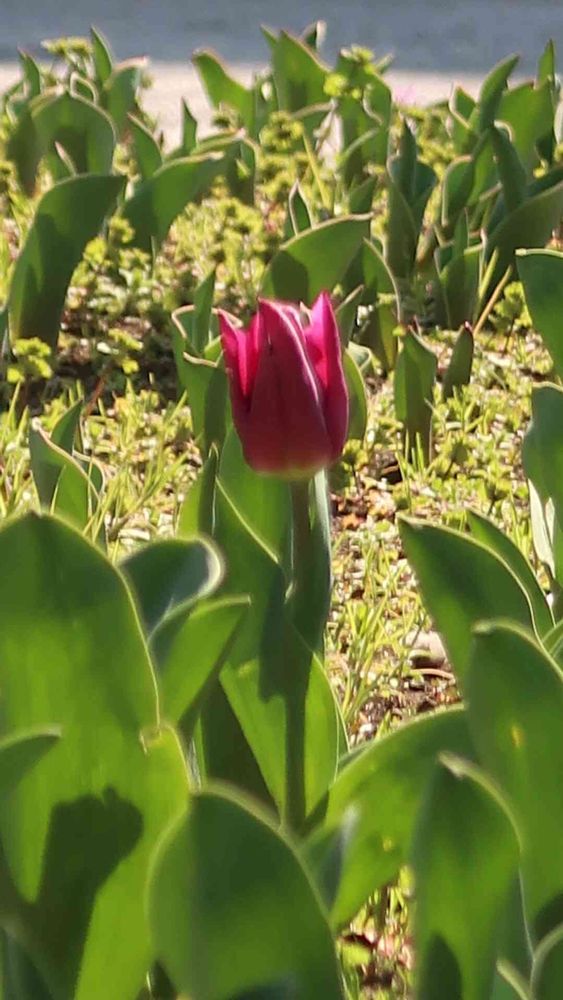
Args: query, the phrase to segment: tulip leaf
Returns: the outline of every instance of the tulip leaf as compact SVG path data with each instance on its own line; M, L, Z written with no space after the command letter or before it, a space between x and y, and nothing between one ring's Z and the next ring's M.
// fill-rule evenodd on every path
M547 651L563 670L563 619L561 619L543 639L543 643L544 647Z
M456 389L470 384L474 350L474 339L470 326L463 326L455 342L449 364L443 377L442 390L442 398L446 400L452 397Z
M73 523L80 529L84 529L88 523L94 503L94 493L88 477L76 460L64 450L53 443L42 429L35 421L30 427L29 442L31 467L41 505Z
M175 825L160 846L149 887L149 918L158 954L177 990L197 1000L209 997L294 995L339 1000L343 995L331 934L317 897L300 862L287 842L256 811L235 798L206 792L191 799L185 819Z
M38 761L55 746L61 735L60 729L56 727L44 728L34 730L16 731L0 738L0 795L2 799L9 795L29 769L33 768Z
M198 713L205 697L221 670L249 606L248 598L235 597L228 599L223 598L200 603L193 609L184 605L179 606L159 624L151 637L150 648L158 671L162 713L166 720L180 727L188 746Z
M349 350L346 350L343 355L343 362L344 372L348 389L350 410L348 432L348 438L363 441L367 426L367 395L363 377L358 366Z
M360 248L369 231L369 218L361 216L349 216L329 220L297 235L279 249L264 276L261 292L263 296L303 302L310 307L321 291L331 291L345 274L353 257Z
M188 537L202 533L210 535L213 533L215 488L218 462L218 453L216 448L212 447L196 480L188 489L178 515L177 532L178 537Z
M557 1000L561 992L561 984L563 980L563 923L551 931L543 940L535 953L532 983L533 997L537 1000Z
M11 927L15 920L23 932L25 947L53 996L77 1000L100 996L117 999L138 994L153 956L143 904L147 865L158 838L185 804L186 778L182 754L173 733L160 728L155 681L130 597L120 576L102 554L64 524L52 518L29 515L0 531L0 560L12 570L0 580L0 656L4 730L43 728L47 720L60 727L64 737L25 775L0 808L1 840L14 885L9 897L3 897L3 917ZM119 962L114 963L116 937L120 937Z
M444 173L442 185L441 223L443 227L453 227L459 215L467 207L474 183L474 161L472 157L465 156L451 162Z
M252 133L255 111L255 100L253 91L245 87L229 75L221 62L213 52L204 50L195 53L192 59L201 78L203 85L212 104L216 108L225 105L235 110L248 130Z
M273 43L273 76L279 107L284 110L295 112L305 108L324 103L326 99L325 86L328 70L320 61L317 54L300 39L282 30Z
M97 83L103 86L112 73L114 62L114 58L108 42L104 35L93 26L90 30L92 49L92 53Z
M455 329L466 321L471 321L477 302L480 283L483 245L479 244L467 248L457 255L453 256L440 273L439 278L445 305L445 315L439 318L448 328ZM467 337L463 345L467 345Z
M445 644L450 662L459 680L463 683L467 675L472 631L479 621L505 618L533 631L532 611L528 597L517 578L508 565L491 550L480 542L460 532L409 519L401 519L400 534L407 557L416 574L425 606L433 618Z
M394 384L395 411L398 419L402 422L405 445L411 455L416 453L419 446L426 462L429 460L431 449L432 414L433 392L436 378L437 362L435 353L415 334L408 330L403 340L403 347L397 362Z
M534 529L534 543L541 558L549 564L553 575L562 586L563 584L563 448L560 431L563 418L563 389L547 383L534 388L532 392L532 421L523 441L523 461L526 474L533 484L537 495L535 507L539 509L543 522L541 532ZM545 545L550 550L547 560L542 549ZM543 545L538 544L542 535ZM534 497L531 490L532 502Z
M563 253L551 250L520 250L516 256L518 273L524 287L527 305L535 328L541 335L550 354L559 377L563 377Z
M296 235L301 232L308 230L312 228L312 221L309 207L303 194L298 181L296 181L290 192L288 200L288 213L287 220L289 229L288 238Z
M446 751L472 757L472 750L464 713L458 708L426 716L378 739L365 749L361 749L340 772L310 823L312 828L304 848L307 862L318 880L333 852L334 838L344 826L349 828L333 881L338 887L331 902L331 924L336 928L343 926L355 916L371 894L379 887L393 880L407 860L413 828L425 787L439 753Z
M290 527L290 498L288 484L279 479L258 474L244 461L241 443L235 429L231 428L227 436L221 453L218 477L221 488L247 527L281 565L286 562Z
M176 539L163 539L148 544L126 558L121 564L121 569L128 581L135 596L141 619L148 633L152 633L156 627L168 618L179 605L191 605L197 600L210 595L219 585L223 572L223 566L218 553L209 541L201 539L184 540Z
M41 198L23 249L17 261L13 272L8 304L11 343L21 338L37 337L55 347L58 339L60 318L68 285L87 243L97 234L123 186L123 178L115 176L101 176L91 174L70 178L55 185Z
M142 79L142 67L139 63L131 62L116 65L104 82L100 95L100 101L114 123L119 136L123 135L128 123L128 116L135 111L137 100L137 95Z
M413 857L417 901L415 927L418 961L418 997L422 1000L436 1000L445 996L476 1000L490 995L495 971L498 926L517 872L519 853L517 837L508 814L492 785L469 764L445 754L440 760L423 803L414 842Z
M535 628L538 636L543 637L553 628L553 617L545 595L526 557L510 538L506 535L488 518L473 511L468 512L468 523L472 536L489 548L508 566L517 578L529 599L533 615Z
M341 341L343 349L347 348L356 328L358 314L358 310L362 300L364 290L363 285L359 285L349 293L337 307L335 313Z
M560 670L532 638L513 626L493 624L479 627L472 645L467 682L468 713L469 722L479 756L509 805L517 827L522 847L521 865L524 897L532 938L538 941L563 921L563 860L558 849L563 813L560 778L563 762L563 748L558 736L563 715L563 677Z
M220 169L222 158L217 152L202 156L185 157L164 163L148 179L141 183L135 192L123 205L122 214L135 231L134 244L147 252L151 252L153 246L158 247L164 241L174 220L189 202L196 201L206 193Z
M481 87L477 104L469 121L470 126L477 125L480 132L484 131L494 124L494 120L498 117L498 111L502 96L508 80L519 60L519 55L512 55L497 64L486 77Z
M515 250L524 248L544 246L549 240L563 213L563 178L554 170L552 178L549 174L542 178L543 186L529 197L517 208L505 216L488 236L486 244L486 259L490 260L494 252L498 251L498 258L490 284L491 290L496 286L508 268L513 266Z
M499 175L503 192L503 199L506 213L514 212L526 199L526 172L519 156L518 152L505 131L491 126L489 135L492 143L493 152Z
M529 174L539 160L537 144L553 130L553 107L550 81L546 80L542 85L526 82L507 90L502 96L498 107L497 118L510 126L513 145Z
M43 152L54 151L55 143L61 144L70 156L77 173L87 173L106 174L111 171L115 141L114 129L110 118L105 112L89 100L66 92L53 98L42 99L32 115L33 121Z
M162 165L162 153L153 135L146 126L132 115L129 115L129 126L131 133L136 163L142 180L148 180Z
M172 331L172 340L178 378L182 389L186 391L188 403L191 411L194 437L204 456L208 454L213 445L221 448L229 425L231 421L228 399L228 386L226 373L219 363L200 356L190 337L198 330L195 321L196 311L191 307L185 307L173 312L174 327Z

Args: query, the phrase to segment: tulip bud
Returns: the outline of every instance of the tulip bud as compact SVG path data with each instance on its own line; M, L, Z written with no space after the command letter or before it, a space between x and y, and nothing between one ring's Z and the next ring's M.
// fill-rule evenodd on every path
M221 336L230 389L234 423L241 440L246 461L258 472L275 474L291 480L306 477L339 459L345 442L348 423L348 395L342 365L341 348L336 321L328 293L322 292L313 306L308 325L303 322L299 308L292 304L262 299L247 331L236 327L226 313L219 312Z

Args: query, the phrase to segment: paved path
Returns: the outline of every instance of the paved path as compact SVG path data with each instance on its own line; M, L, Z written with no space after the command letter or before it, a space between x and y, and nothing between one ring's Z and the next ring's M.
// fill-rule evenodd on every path
M14 59L18 45L38 54L41 38L86 33L92 21L109 37L119 59L145 53L150 57L155 86L148 99L149 107L159 115L170 141L176 141L180 99L184 94L203 123L209 120L205 100L189 62L189 54L200 45L216 49L243 80L268 58L267 47L259 29L260 23L297 30L319 17L328 23L326 57L330 60L340 46L356 42L372 48L379 55L393 51L397 58L389 78L397 91L410 99L422 102L447 95L454 79L474 90L485 72L502 57L514 51L522 53L522 72L531 73L547 38L555 38L563 63L563 0L284 0L283 5L276 0L0 0L0 88L18 73Z

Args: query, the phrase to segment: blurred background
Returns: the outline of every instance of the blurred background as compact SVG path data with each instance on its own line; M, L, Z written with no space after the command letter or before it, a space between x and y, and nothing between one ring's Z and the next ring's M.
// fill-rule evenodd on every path
M214 48L244 79L267 58L266 44L260 31L260 24L300 31L313 20L322 19L328 24L324 53L330 59L342 45L354 43L372 48L378 57L392 51L396 56L389 80L405 101L423 102L447 95L453 78L475 91L483 74L502 57L513 52L522 53L521 75L532 71L547 40L553 37L560 52L563 48L563 0L283 0L161 0L0 0L0 83L2 87L17 75L16 61L19 46L39 56L42 38L86 34L92 23L105 33L119 59L147 54L156 83L147 106L159 114L169 137L177 125L180 96L187 96L194 111L205 123L206 105L188 60L195 47Z

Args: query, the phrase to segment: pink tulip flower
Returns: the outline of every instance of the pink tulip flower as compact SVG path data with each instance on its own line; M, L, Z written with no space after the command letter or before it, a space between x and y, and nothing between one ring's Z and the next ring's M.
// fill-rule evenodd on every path
M343 370L341 347L336 320L328 293L322 292L313 305L308 322L304 322L299 308L294 304L262 299L247 331L236 327L227 313L219 312L221 336L226 368L229 380L234 424L241 440L246 461L256 471L293 479L308 477L337 460L344 446L348 424L348 394Z

